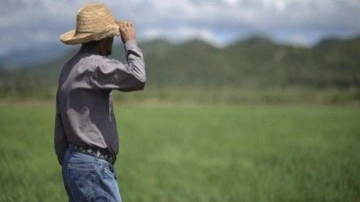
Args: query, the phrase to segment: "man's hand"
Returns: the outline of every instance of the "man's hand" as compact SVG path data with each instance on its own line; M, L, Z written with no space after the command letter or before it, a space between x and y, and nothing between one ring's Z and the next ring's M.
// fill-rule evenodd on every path
M136 38L136 32L134 27L132 23L126 22L128 23L121 24L119 30L120 30L121 38L123 42L124 43L131 40L135 40Z

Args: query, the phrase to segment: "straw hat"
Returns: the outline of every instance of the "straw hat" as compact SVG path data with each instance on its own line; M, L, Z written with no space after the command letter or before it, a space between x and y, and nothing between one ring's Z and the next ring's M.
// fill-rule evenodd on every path
M65 33L60 36L60 40L64 43L70 45L85 43L87 42L100 40L112 36L119 35L119 25L127 22L123 21L119 21L114 19L112 15L110 10L103 4L97 3L92 3L85 6L79 9L77 16L76 23L76 29L69 31Z

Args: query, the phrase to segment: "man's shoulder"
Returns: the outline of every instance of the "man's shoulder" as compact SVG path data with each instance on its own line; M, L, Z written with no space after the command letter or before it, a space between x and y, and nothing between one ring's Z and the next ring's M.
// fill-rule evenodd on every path
M117 61L117 60L104 56L103 56L96 54L92 54L90 55L86 55L81 58L81 61L84 62L90 62L94 64L110 62L111 61Z
M103 62L104 60L104 58L99 55L93 54L76 54L72 59L71 58L67 64L71 66L85 66L87 67L96 66Z
M103 66L107 66L121 63L121 62L115 59L109 58L108 57L95 54L76 54L67 62L65 64L63 68L68 69L68 68L73 69L77 69L77 72L90 71L91 71Z

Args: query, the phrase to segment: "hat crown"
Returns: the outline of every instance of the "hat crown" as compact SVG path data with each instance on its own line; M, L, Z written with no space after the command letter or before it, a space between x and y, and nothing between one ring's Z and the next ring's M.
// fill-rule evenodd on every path
M115 20L112 15L110 9L103 4L97 3L91 3L93 4L88 4L80 9L77 14L76 21L76 29L71 30L65 33L60 36L60 40L64 43L69 45L73 45L90 42L91 41L97 41L108 37L112 37L120 34L119 30L119 26L126 21Z
M76 25L76 32L77 34L84 33L91 33L98 32L102 30L108 26L114 24L115 21L111 13L111 12L105 5L101 4L90 4L78 10Z

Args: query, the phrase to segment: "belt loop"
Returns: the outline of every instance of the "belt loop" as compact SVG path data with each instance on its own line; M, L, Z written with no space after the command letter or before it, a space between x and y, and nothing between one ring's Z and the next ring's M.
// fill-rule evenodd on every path
M69 149L69 152L72 152L73 148L73 144L69 144L67 148L68 151Z

